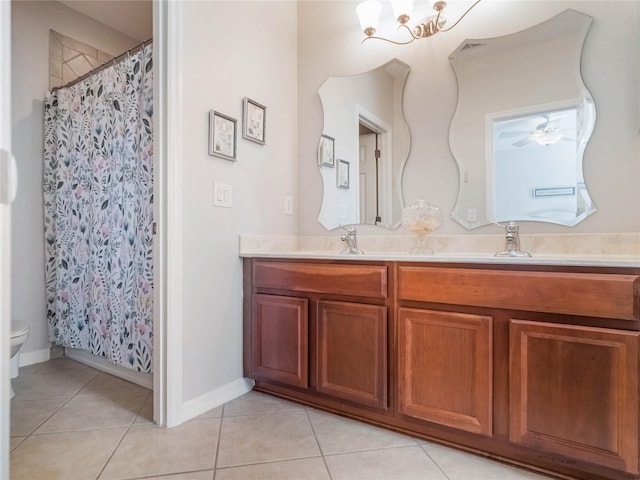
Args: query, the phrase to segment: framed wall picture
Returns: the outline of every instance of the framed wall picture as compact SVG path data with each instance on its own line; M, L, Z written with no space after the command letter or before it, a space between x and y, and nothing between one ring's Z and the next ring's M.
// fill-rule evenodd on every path
M320 141L318 147L318 164L322 166L335 167L335 158L334 154L335 148L335 142L334 138L327 135L321 134Z
M228 116L210 109L209 120L209 155L218 157L233 161L236 161L237 129L237 124L236 120Z
M349 189L349 170L350 164L346 161L338 158L337 169L337 187L340 188Z
M246 97L243 100L243 138L263 145L265 144L266 112L266 107Z

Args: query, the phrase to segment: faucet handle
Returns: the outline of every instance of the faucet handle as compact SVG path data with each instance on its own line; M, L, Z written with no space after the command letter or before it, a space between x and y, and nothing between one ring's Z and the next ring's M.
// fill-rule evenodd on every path
M505 227L507 232L510 233L517 233L519 232L519 228L518 224L513 221L510 221Z
M509 222L505 224L497 222L491 222L491 223L506 230L506 232L512 232L517 233L519 230L519 226L516 222L512 221L509 221Z
M355 234L356 232L356 228L352 225L339 225L339 227L346 231L349 234Z

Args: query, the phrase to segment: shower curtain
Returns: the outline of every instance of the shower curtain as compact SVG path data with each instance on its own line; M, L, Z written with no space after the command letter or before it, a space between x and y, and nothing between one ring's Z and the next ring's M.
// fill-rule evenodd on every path
M75 84L52 92L45 101L44 120L44 173L45 269L47 311L50 340L58 345L84 350L124 367L143 372L152 371L153 267L153 237L152 46L148 45L139 51Z

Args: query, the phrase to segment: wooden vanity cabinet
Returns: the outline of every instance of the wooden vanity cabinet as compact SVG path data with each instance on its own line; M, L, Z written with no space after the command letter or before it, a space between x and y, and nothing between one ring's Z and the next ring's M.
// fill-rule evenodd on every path
M288 385L308 389L308 300L304 298L286 297L287 296L255 294L253 298L253 310L251 347L252 353L252 370L254 378L269 381L279 382Z
M291 262L254 260L244 272L251 274L251 321L244 324L249 327L249 343L245 331L245 347L250 349L249 355L245 355L245 374L257 380L259 389L295 396L305 392L330 406L332 401L370 408L383 412L388 409L389 388L388 351L389 315L388 270L385 264L360 264L316 262Z
M490 316L400 307L398 315L398 408L401 413L408 416L487 436L492 436L492 380L493 376L492 361L492 320Z
M510 323L510 422L509 439L514 443L550 453L556 453L632 473L638 473L638 333L599 328L544 323L513 319Z
M434 440L567 479L640 480L639 443L640 268L569 267L515 264L445 264L414 262L384 262L245 259L245 374L257 380L255 388L430 440Z
M486 444L489 451L509 456L509 444L514 446L512 453L527 461L519 447L532 451L530 462L535 464L540 454L561 471L567 464L590 473L578 478L613 478L614 471L638 475L638 347L638 275L593 271L530 270L489 267L437 267L408 264L398 266L399 342L399 408L403 414L494 438L496 444ZM430 331L417 340L412 338L417 323ZM593 473L595 466L604 467L599 474ZM423 349L431 353L415 355Z
M388 389L387 378L387 310L385 306L371 305L337 301L320 300L317 305L318 317L317 362L317 391L335 397L351 401L355 403L383 409L387 408Z

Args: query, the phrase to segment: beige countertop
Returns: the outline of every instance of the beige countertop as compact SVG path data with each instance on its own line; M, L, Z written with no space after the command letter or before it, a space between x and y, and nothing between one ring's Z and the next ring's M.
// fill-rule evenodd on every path
M243 258L316 259L325 260L376 261L404 261L434 263L459 263L579 266L625 267L640 268L640 235L635 233L626 234L540 235L521 236L521 249L531 253L532 257L497 257L493 254L504 249L504 236L498 235L468 236L433 236L431 246L435 253L432 257L407 254L415 239L410 236L363 236L358 239L358 246L366 253L362 255L341 254L344 244L338 236L310 237L263 235L241 235L239 241L239 256Z

